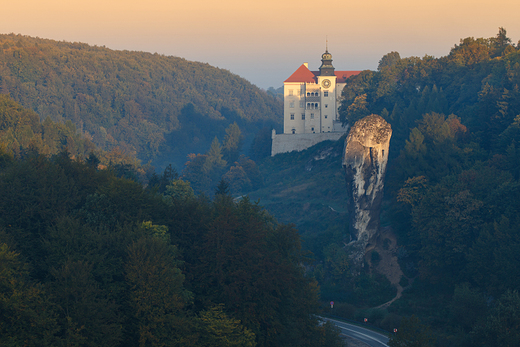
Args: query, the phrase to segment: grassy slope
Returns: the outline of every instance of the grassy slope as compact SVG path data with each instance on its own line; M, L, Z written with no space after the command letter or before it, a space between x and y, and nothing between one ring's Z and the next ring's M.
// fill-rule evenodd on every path
M260 200L260 204L276 217L279 222L296 224L304 240L304 245L315 253L322 251L314 241L325 233L333 232L338 237L345 237L347 229L347 215L346 211L347 195L341 162L344 139L335 142L327 141L316 145L304 151L281 154L263 160L259 166L265 180L265 184L263 188L248 194L254 200Z

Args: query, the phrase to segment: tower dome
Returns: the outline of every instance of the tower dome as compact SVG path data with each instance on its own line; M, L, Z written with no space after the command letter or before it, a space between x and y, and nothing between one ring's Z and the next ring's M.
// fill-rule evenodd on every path
M325 53L322 54L322 60L321 58L322 63L319 69L320 71L320 76L334 76L334 68L332 64L332 56L328 51L328 49L326 49Z

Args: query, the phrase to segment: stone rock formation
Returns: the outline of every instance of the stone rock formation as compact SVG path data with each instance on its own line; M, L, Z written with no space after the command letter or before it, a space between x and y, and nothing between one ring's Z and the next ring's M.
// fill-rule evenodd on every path
M356 122L350 131L346 139L343 160L343 165L346 175L347 190L349 195L348 208L350 223L350 232L352 241L346 246L355 266L362 264L366 248L373 237L377 235L380 226L379 219L384 183L384 178L388 159L389 145L392 132L390 125L380 116L372 114Z

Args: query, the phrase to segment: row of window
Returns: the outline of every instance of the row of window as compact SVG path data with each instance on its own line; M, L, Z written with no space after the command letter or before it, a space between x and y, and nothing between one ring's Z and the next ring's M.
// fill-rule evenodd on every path
M290 120L294 120L295 119L295 115L296 114L292 113L290 115ZM301 119L304 120L306 119L305 114L301 114ZM311 113L310 115L310 119L314 119L314 113ZM324 118L327 119L328 117L328 115L324 115Z
M290 114L290 119L293 120L295 119L295 114L293 113ZM305 118L305 114L301 114L301 119L304 120L305 120L306 116ZM314 113L311 113L310 115L310 119L314 119Z
M306 108L309 109L319 109L319 103L307 103ZM290 108L294 108L295 106L294 100L293 102L291 102L289 106ZM302 108L304 107L304 103L302 100L300 103L300 108ZM325 104L325 108L328 108L328 104Z
M319 96L319 91L315 91L317 92L307 92L306 95L307 97L318 96ZM289 96L293 96L294 94L292 89L290 89L289 92ZM324 91L324 97L328 97L328 91ZM300 95L304 95L304 93L302 89L300 92Z
M319 92L307 92L306 96L309 97L317 97L319 96ZM329 92L328 91L324 91L324 97L328 97L329 96ZM289 90L289 96L293 96L292 90ZM303 93L302 94L303 96Z
M296 134L296 129L294 128L291 129L292 134ZM313 126L311 129L312 133L315 133L315 129ZM330 132L330 130L326 131L329 132ZM330 129L330 127L327 128ZM324 130L322 131L325 132ZM383 154L384 156L384 151ZM324 129L324 127L322 128Z

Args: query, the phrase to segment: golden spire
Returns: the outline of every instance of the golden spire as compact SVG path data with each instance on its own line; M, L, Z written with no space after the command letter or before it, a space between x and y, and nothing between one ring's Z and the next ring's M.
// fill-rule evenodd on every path
M328 38L326 35L326 52L328 52Z

